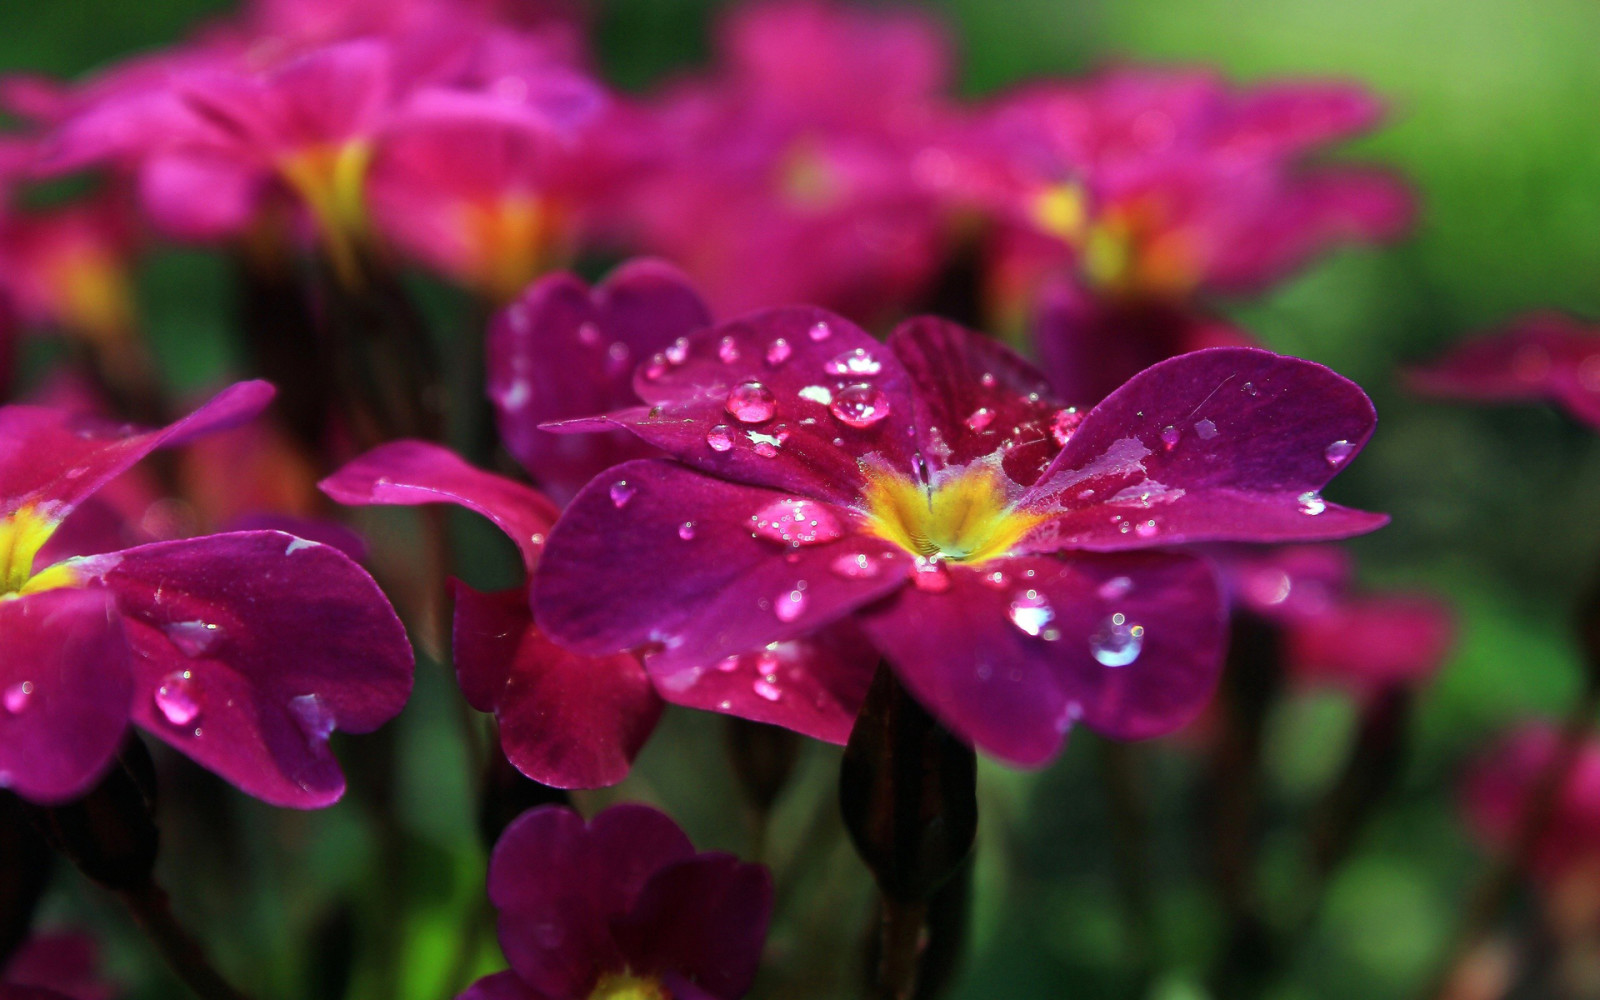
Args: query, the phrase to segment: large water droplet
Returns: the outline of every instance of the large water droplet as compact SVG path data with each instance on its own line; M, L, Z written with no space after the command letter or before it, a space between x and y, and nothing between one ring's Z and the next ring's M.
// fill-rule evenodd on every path
M1333 442L1327 446L1324 452L1325 458L1329 465L1337 467L1350 458L1355 450L1355 445L1350 441L1341 439Z
M1168 425L1161 430L1160 437L1162 442L1166 450L1170 452L1177 446L1181 438L1181 432L1174 425Z
M760 423L772 418L776 410L776 401L772 392L760 382L750 381L736 386L730 391L725 403L726 411L740 421L746 423Z
M713 450L719 452L726 452L733 447L733 437L729 428L724 425L716 425L706 433L706 440L709 447Z
M976 433L984 430L992 423L995 417L995 411L985 407L980 407L966 418L965 423L968 429Z
M948 570L943 561L919 557L911 568L910 579L917 589L930 593L943 593L949 590L952 584Z
M765 506L753 516L754 534L767 540L796 547L830 542L841 536L842 529L839 519L826 505L816 501L798 498L786 498Z
M316 743L325 742L336 727L336 720L333 712L319 695L313 693L295 697L290 700L288 707L298 727L309 742Z
M618 480L609 487L609 495L614 506L620 509L626 506L637 493L637 486L625 480Z
M1143 626L1129 621L1123 613L1116 613L1106 617L1087 641L1093 658L1106 667L1122 667L1133 663L1141 654L1145 633Z
M840 389L830 405L830 412L838 419L850 427L861 429L874 425L888 416L890 412L890 399L882 390L868 383L856 383Z
M1052 418L1050 430L1052 437L1058 445L1065 446L1083 420L1085 415L1075 407L1069 407L1057 411Z
M1297 497L1298 508L1303 514L1315 516L1323 513L1326 509L1326 503L1317 491L1308 491L1301 494Z
M1209 440L1217 436L1218 430L1214 422L1208 419L1202 419L1194 424L1195 431L1202 440Z
M1020 630L1030 636L1045 637L1046 627L1055 617L1055 611L1046 598L1036 590L1028 589L1014 594L1008 609L1008 618ZM1047 630L1054 633L1052 637L1059 637L1059 633L1052 630Z
M803 583L797 583L795 587L781 594L774 603L774 613L779 620L786 623L795 621L804 612L807 602Z
M769 346L765 355L767 363L775 367L784 363L792 354L792 348L784 338L776 338Z
M0 703L8 713L15 715L24 711L28 707L36 688L30 680L9 685L0 696Z
M829 339L832 335L832 327L825 321L817 321L808 331L808 335L811 340L815 342L821 342Z
M858 347L842 353L824 363L824 371L834 376L867 376L879 374L883 365L865 348Z
M186 726L198 719L201 713L198 684L190 671L175 671L163 678L154 695L155 705L163 717L174 726Z
M830 569L838 575L850 579L873 579L880 575L882 567L879 557L864 553L848 553L835 558L830 564Z
M176 647L187 656L193 657L202 656L215 646L216 642L221 638L222 632L217 624L197 620L171 623L162 627L163 631Z

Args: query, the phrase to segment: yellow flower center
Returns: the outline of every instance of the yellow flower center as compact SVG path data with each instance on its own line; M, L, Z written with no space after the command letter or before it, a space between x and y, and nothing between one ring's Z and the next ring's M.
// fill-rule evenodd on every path
M780 188L790 206L801 211L822 212L834 207L846 193L844 181L829 160L824 150L814 142L802 139L792 144L780 165Z
M100 249L79 247L52 262L48 273L61 323L104 343L114 342L128 335L134 325L133 295L128 276L121 262L113 253Z
M277 166L284 180L311 212L321 232L325 246L341 279L353 287L360 279L358 252L368 233L365 181L372 154L371 145L361 141L351 141L342 144L310 147L284 157Z
M1200 278L1199 267L1188 238L1178 229L1166 224L1158 207L1145 202L1110 206L1088 225L1082 241L1082 269L1089 281L1102 290L1121 295L1159 297L1180 297L1192 291Z
M641 977L626 973L607 973L602 976L589 996L588 1000L670 1000L669 994L659 981L651 977Z
M0 600L76 584L78 580L69 563L61 563L47 568L37 574L33 573L33 563L37 554L53 533L58 522L40 515L35 507L30 505L0 519Z
M499 302L511 301L542 270L555 252L561 223L561 213L547 200L531 195L512 195L491 200L464 202L460 209L461 224L471 254L465 279L481 292Z
M1082 237L1087 215L1084 191L1080 185L1072 182L1063 182L1046 188L1036 196L1032 207L1034 222L1046 232L1075 246Z
M977 463L960 470L947 470L934 484L924 484L883 469L870 469L863 497L870 532L920 557L967 564L977 564L1005 555L1046 516L1015 509L1006 496L1006 480L999 468Z

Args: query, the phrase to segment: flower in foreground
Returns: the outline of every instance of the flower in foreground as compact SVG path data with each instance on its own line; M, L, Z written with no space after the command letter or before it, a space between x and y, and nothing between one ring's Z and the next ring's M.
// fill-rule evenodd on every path
M1430 395L1479 402L1546 402L1556 406L1574 420L1592 429L1600 429L1600 328L1557 313L1538 313L1521 318L1502 332L1461 343L1436 362L1413 369L1409 381L1417 389Z
M573 810L551 806L526 812L507 829L495 848L489 868L489 896L498 912L498 937L511 969L481 979L460 1000L731 1000L746 994L757 970L772 908L771 879L764 868L721 853L698 853L669 817L644 805L619 805L602 812L587 824Z
M317 808L341 796L345 781L327 745L331 731L370 732L397 714L411 691L412 655L404 630L370 575L334 548L272 530L235 532L157 543L40 566L38 556L57 528L82 501L157 447L176 445L256 416L272 397L270 385L253 381L236 385L165 429L137 432L43 407L15 406L0 408L0 784L35 802L60 802L85 793L112 759L130 720L255 797L277 805Z
M1224 633L1223 602L1208 564L1194 556L1138 550L1213 540L1282 541L1342 537L1374 529L1385 518L1324 502L1318 491L1370 437L1376 416L1361 389L1321 366L1242 347L1197 352L1150 368L1086 414L1057 406L1037 371L995 342L935 319L910 320L884 344L824 310L793 308L767 312L690 336L676 364L642 371L636 385L647 405L565 425L571 431L624 427L672 457L631 461L598 476L575 498L550 536L535 585L536 621L555 640L589 655L647 646L649 669L663 687L691 684L725 657L853 619L917 697L955 733L1003 760L1026 765L1050 760L1076 719L1114 737L1141 738L1168 732L1197 713L1215 684ZM799 697L771 684L772 699Z

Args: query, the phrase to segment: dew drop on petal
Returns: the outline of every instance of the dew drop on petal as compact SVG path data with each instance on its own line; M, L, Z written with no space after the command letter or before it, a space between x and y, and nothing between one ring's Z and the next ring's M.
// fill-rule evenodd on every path
M1153 518L1136 524L1134 530L1135 534L1142 538L1150 538L1156 535L1158 530L1156 522Z
M817 321L808 331L808 335L811 340L815 342L821 342L830 338L832 334L832 327L825 321Z
M172 622L161 629L177 648L187 656L193 657L202 656L212 649L223 633L217 624L201 621Z
M727 412L740 421L746 423L759 423L771 419L776 410L776 401L772 392L760 382L751 381L735 386L728 394L725 405Z
M679 538L684 541L690 541L695 537L696 527L693 521L685 521L678 527L677 532Z
M980 377L980 384L986 388L993 388L996 384L996 378L993 373L985 372Z
M864 553L848 553L835 558L830 564L830 569L839 576L851 579L873 579L880 575L882 568L880 559L872 554Z
M1348 460L1355 450L1355 446L1351 441L1340 439L1328 445L1324 452L1325 458L1329 465L1336 467Z
M679 337L664 350L663 355L668 363L675 366L683 364L687 360L689 348L689 340L685 337Z
M28 706L32 698L35 688L33 683L29 681L24 681L8 686L0 696L0 703L8 713L15 715L24 711Z
M1171 451L1177 446L1181 438L1181 433L1174 425L1168 425L1161 430L1160 434L1160 438L1166 450Z
M713 450L719 452L727 452L733 447L733 437L728 427L724 425L716 425L706 433L706 440L709 447Z
M981 574L979 578L980 582L993 589L1000 589L1006 586L1010 582L1007 576L1002 570L995 570Z
M175 671L165 676L155 691L154 702L161 715L174 726L186 726L196 720L201 714L198 685L190 671Z
M619 341L611 344L607 349L607 370L613 374L621 372L627 366L630 356L630 349L626 343Z
M1127 576L1118 576L1110 579L1101 584L1097 591L1098 596L1105 600L1116 600L1123 597L1133 589L1133 580Z
M776 702L782 698L782 692L778 687L764 678L759 678L752 683L752 691L759 697L767 701Z
M787 623L795 621L804 611L807 603L807 599L800 583L796 587L780 595L774 603L774 613L780 621Z
M289 710L301 732L309 742L316 743L325 742L336 727L336 720L333 712L319 695L313 693L292 698L289 703Z
M1028 635L1038 637L1055 617L1055 611L1046 598L1036 590L1028 589L1019 592L1012 597L1007 614L1011 622L1020 630Z
M665 373L667 369L666 356L662 353L658 353L651 358L644 371L644 376L647 380L654 381L660 379Z
M1323 513L1326 509L1326 503L1317 491L1307 491L1297 496L1297 505L1301 513L1314 516Z
M753 450L758 456L769 459L777 457L778 452L778 446L771 441L767 440L759 440L755 442Z
M867 376L879 374L883 365L865 348L858 347L844 352L824 363L824 371L830 375L841 376Z
M910 576L913 584L917 589L930 593L943 593L949 590L952 582L945 564L941 561L919 557L911 567Z
M830 542L841 536L842 529L839 519L828 506L816 501L798 498L785 498L764 507L753 516L754 534L766 540L796 547Z
M792 348L784 338L776 338L769 346L765 355L768 365L778 366L784 363L792 354Z
M738 669L741 662L741 657L737 655L731 655L724 658L716 663L715 668L720 672L729 673Z
M1088 640L1090 652L1100 664L1110 667L1122 667L1133 663L1141 654L1145 633L1143 626L1129 621L1123 613L1116 613L1106 617Z
M993 421L995 417L995 411L985 407L980 407L965 419L965 424L968 429L974 432L980 432L987 428Z
M609 487L609 496L614 506L619 509L625 507L637 493L637 486L624 480L618 480Z
M595 347L599 345L602 338L601 332L596 324L591 321L585 321L578 326L577 336L580 342L587 346Z
M1085 415L1076 407L1069 407L1057 411L1052 417L1051 426L1051 434L1056 443L1064 447L1083 420Z
M856 383L840 389L830 405L830 412L840 421L853 428L862 429L872 426L887 417L890 412L890 399L882 390L868 383Z
M1208 419L1202 419L1194 424L1195 431L1202 440L1209 440L1217 436L1218 430L1214 422Z

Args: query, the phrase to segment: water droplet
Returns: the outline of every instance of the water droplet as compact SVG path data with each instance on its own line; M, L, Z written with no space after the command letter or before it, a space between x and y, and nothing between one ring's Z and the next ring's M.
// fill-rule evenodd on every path
M1355 446L1351 441L1340 439L1328 445L1324 452L1325 458L1329 465L1337 467L1350 458L1355 451Z
M626 343L618 341L612 343L607 349L607 369L613 374L619 373L626 368L630 357L630 349Z
M732 335L721 337L718 348L718 357L725 363L732 363L740 358L740 351L736 340Z
M614 506L620 509L626 506L637 493L637 486L624 480L618 480L609 487L609 495Z
M598 346L602 338L601 332L595 323L591 321L584 321L578 328L577 335L580 342L588 346Z
M667 369L666 359L664 353L657 353L651 358L644 371L644 375L647 380L654 381L660 379L665 373Z
M824 363L824 371L831 375L840 376L865 376L876 375L882 370L882 364L867 349L858 347L844 352Z
M994 589L1000 589L1006 586L1009 581L1007 575L1000 569L979 575L980 582Z
M718 671L726 673L732 672L738 669L741 661L741 657L737 655L731 655L719 660L715 667Z
M914 586L918 589L930 593L943 593L949 590L952 582L945 564L941 561L918 557L911 569L910 577Z
M175 671L163 678L154 695L154 702L161 715L174 726L187 726L199 717L201 708L198 698L198 685L190 671Z
M1252 382L1247 381L1243 384L1242 388L1245 393L1251 396L1255 396L1259 395L1259 391Z
M769 346L766 352L766 360L769 365L778 366L784 363L792 354L792 348L784 338L776 338Z
M821 342L829 339L832 335L832 330L830 325L825 321L818 321L809 329L808 334L809 338L815 342Z
M1098 596L1105 600L1117 600L1129 593L1133 587L1133 580L1127 576L1118 576L1105 581L1097 590Z
M336 727L336 720L333 712L318 694L313 693L292 698L289 703L289 710L301 732L309 742L316 743L325 742Z
M677 533L679 538L684 541L690 541L695 537L696 527L693 521L684 521L678 528Z
M1181 438L1181 433L1174 425L1167 425L1160 433L1160 438L1166 450L1170 452L1177 446Z
M985 372L980 377L980 384L986 388L993 388L996 384L996 378L993 373Z
M1214 422L1208 419L1202 419L1194 424L1195 431L1202 440L1209 440L1213 438L1218 434L1218 430Z
M729 392L725 405L727 412L740 421L746 423L759 423L771 419L776 410L776 401L772 392L760 382L750 381L736 386Z
M675 340L663 353L667 362L674 366L683 364L687 360L689 348L688 338L680 337Z
M163 631L176 647L187 656L193 657L202 656L215 646L222 633L218 625L202 621L182 621L163 626Z
M1051 423L1051 434L1056 443L1061 446L1065 446L1084 418L1084 414L1075 407L1068 407L1058 411L1053 415Z
M995 411L985 407L980 407L967 417L965 424L970 431L980 432L987 428L993 421L995 417Z
M1055 617L1055 611L1046 598L1036 590L1028 589L1017 593L1011 600L1008 611L1008 618L1018 629L1031 636L1039 637L1046 627Z
M1307 491L1297 497L1298 510L1307 515L1319 515L1326 510L1326 503L1317 491Z
M880 558L868 553L854 553L839 556L830 563L830 569L839 576L851 579L873 579L880 575L882 568Z
M874 425L888 416L890 412L890 399L882 390L868 383L855 383L842 388L836 395L830 407L830 412L838 419L850 427L861 429Z
M1129 621L1123 613L1116 613L1106 617L1088 641L1091 654L1102 665L1110 667L1122 667L1133 663L1141 654L1145 633L1143 626Z
M797 498L786 498L767 505L753 516L754 534L767 540L796 547L826 543L837 539L843 533L840 521L828 506L817 501Z
M752 689L755 694L767 701L776 702L781 699L782 693L780 689L764 678L759 678L752 683Z
M724 425L717 425L707 432L706 439L708 446L713 450L719 452L726 452L733 447L733 439L729 428Z
M1157 525L1155 519L1151 519L1146 521L1136 524L1134 530L1137 535L1142 538L1150 538L1157 534Z
M795 621L804 612L807 602L803 589L803 584L797 584L794 588L779 596L774 605L774 613L779 620L786 623Z
M8 686L0 697L0 703L9 714L19 714L25 710L32 698L35 688L32 682L24 681Z

